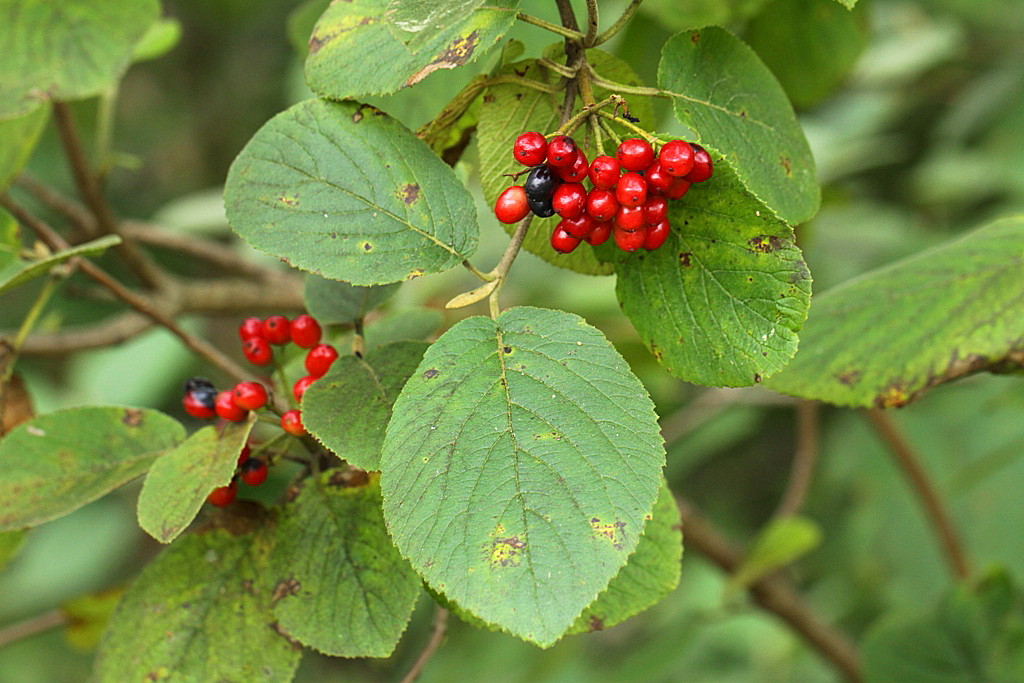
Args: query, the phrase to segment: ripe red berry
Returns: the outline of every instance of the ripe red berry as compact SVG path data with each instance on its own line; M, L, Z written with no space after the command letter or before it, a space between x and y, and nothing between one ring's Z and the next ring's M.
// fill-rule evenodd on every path
M321 327L313 317L307 314L301 314L291 321L290 326L290 337L292 342L301 348L310 348L316 345L320 341L322 333Z
M535 166L543 162L546 157L548 144L544 135L538 132L530 132L521 133L513 144L513 155L516 161L526 166Z
M321 377L327 373L334 361L338 358L338 354L334 347L328 344L319 344L308 350L305 360L305 366L309 375L315 378Z
M663 220L655 225L648 225L646 228L646 234L642 246L647 250L653 250L659 248L667 239L670 229L670 225L668 220Z
M685 176L686 180L692 183L704 182L712 176L713 168L711 157L705 149L696 143L691 143L694 155L694 162L693 167L689 173Z
M692 182L684 178L673 178L671 185L664 193L667 198L673 200L682 198L687 192Z
M642 206L629 207L625 206L620 206L615 216L614 223L616 229L626 231L635 231L640 229L644 224L644 211Z
M589 166L586 156L582 149L577 148L576 155L573 162L569 165L558 167L554 170L563 182L581 182L588 176Z
M575 161L577 146L572 138L564 135L558 135L553 137L548 144L547 159L547 163L553 167L558 167L570 165Z
M639 171L648 168L654 160L654 152L650 144L643 140L638 138L632 138L623 141L618 147L616 157L623 168L630 171Z
M290 340L290 327L288 319L284 316L280 315L272 315L263 320L263 337L272 344L284 344Z
M268 397L267 391L262 384L252 381L247 381L236 384L232 391L234 402L236 406L245 410L257 410L261 408L266 404Z
M525 191L522 186L514 185L503 191L496 200L494 210L497 219L502 223L511 224L522 220L530 211Z
M249 458L239 467L239 475L242 481L247 485L253 487L258 486L266 480L268 475L268 468L266 463L260 458Z
M644 222L650 225L656 224L664 220L667 214L668 203L665 197L658 195L650 195L644 205Z
M593 189L588 193L587 206L587 213L592 216L595 220L600 221L612 220L618 208L618 203L613 193L607 190L599 189Z
M244 420L248 414L247 410L236 405L234 398L234 394L232 390L225 390L218 393L215 400L215 410L218 416L226 420L236 422Z
M661 148L658 159L662 169L670 176L679 177L685 176L692 170L694 163L694 150L686 141L675 139L667 143Z
M616 244L623 250L629 252L635 251L643 245L647 231L643 227L634 231L626 231L617 229L613 231Z
M248 442L242 448L237 460L236 464L240 466L244 462L250 458L251 448Z
M194 417L201 418L211 418L216 416L215 405L215 390L201 387L185 393L183 397L183 405L185 412Z
M578 238L584 238L591 233L597 223L588 213L582 213L579 217L572 219L563 219L558 225L571 235Z
M243 353L248 361L255 365L264 366L271 362L273 355L272 350L268 341L262 337L251 337L243 341Z
M280 422L282 429L286 432L295 436L302 436L307 434L301 419L301 410L293 409L284 412L281 416Z
M243 341L252 337L261 337L263 333L263 321L257 317L250 317L243 320L239 327L239 336Z
M556 227L552 233L551 240L551 244L554 249L561 253L570 253L577 247L581 239L571 234L562 227L561 221Z
M232 482L228 485L215 488L207 497L207 502L219 507L224 507L228 505L235 499L237 492L237 482L233 479Z
M660 165L660 162L656 161L645 170L645 178L648 184L648 189L649 193L657 192L664 193L668 191L675 179L664 172Z
M318 380L318 377L310 376L305 376L296 381L293 386L293 395L296 401L301 402L302 397L311 384Z
M616 187L615 192L616 199L623 207L635 207L640 206L646 201L648 189L647 181L639 173L633 172L627 172L622 175Z
M576 218L583 214L586 206L587 198L587 192L582 184L577 182L567 182L559 186L552 196L552 207L555 213L563 218Z
M621 171L621 166L615 158L605 155L597 157L591 162L588 173L588 177L595 188L602 189L612 189L618 183Z
M611 221L595 222L595 227L585 239L591 246L597 246L606 242L612 233L613 225Z

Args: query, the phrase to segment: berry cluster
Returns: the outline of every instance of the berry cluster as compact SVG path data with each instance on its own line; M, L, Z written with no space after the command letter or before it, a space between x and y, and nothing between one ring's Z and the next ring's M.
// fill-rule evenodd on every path
M615 157L601 155L588 163L584 153L569 136L556 135L549 141L539 132L526 132L517 137L513 147L514 159L531 168L524 185L513 185L502 192L495 203L495 215L502 223L516 223L530 213L543 218L558 214L561 219L551 235L551 246L560 253L570 253L584 240L595 246L603 243L614 234L615 243L628 253L642 247L648 250L658 249L665 241L670 229L666 201L683 197L692 183L705 181L712 176L712 162L707 152L699 145L676 139L663 144L657 157L650 144L639 138L627 139L619 145ZM588 191L584 184L588 179L591 187Z
M243 448L238 459L235 473L228 485L215 488L207 497L207 502L219 507L227 506L236 498L239 479L248 486L255 487L260 485L268 478L268 464L262 457L251 457L251 446L247 443Z

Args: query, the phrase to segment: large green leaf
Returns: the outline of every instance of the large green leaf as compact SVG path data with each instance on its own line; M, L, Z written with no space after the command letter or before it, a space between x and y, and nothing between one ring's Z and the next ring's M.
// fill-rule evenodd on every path
M256 133L231 166L225 188L225 206L231 226L252 245L286 260L294 266L331 278L362 285L383 284L452 268L474 252L477 241L476 215L472 197L447 166L406 128L378 109L354 102L337 103L314 99L302 102L275 116Z
M808 220L816 213L820 200L820 190L815 175L815 166L808 144L790 103L777 80L751 49L726 30L714 27L676 34L663 47L658 72L659 85L672 94L676 117L696 132L702 145L724 157L735 170L746 187L788 223L798 223Z
M158 0L59 0L0 0L0 93L0 118L17 116L35 109L41 101L80 99L99 94L121 76L130 63L136 42L159 16L160 8Z
M273 587L267 567L274 529L263 527L237 536L219 530L185 536L177 540L146 567L124 595L111 618L97 657L95 677L99 683L123 683L127 681L245 681L290 682L301 652L279 633L272 608Z
M394 402L411 374L415 371L428 344L408 341L385 345L371 350L362 358L347 356L340 358L333 364L330 373L311 385L302 398L302 421L307 430L322 443L346 461L365 470L379 470L381 449Z
M45 104L16 118L0 119L0 190L4 190L27 161L39 138L48 119L50 107Z
M435 333L442 323L443 315L436 309L418 307L395 311L377 319L365 330L365 344L367 349L399 341L415 341L427 339Z
M0 441L0 531L33 526L69 513L144 473L156 457L180 443L185 437L184 428L179 422L155 410L120 407L90 406L65 410L37 417L19 425Z
M75 256L97 255L121 242L121 238L115 235L108 235L88 242L53 253L45 257L31 261L26 261L19 259L7 261L0 269L0 294L35 278L46 274L55 266L60 264Z
M663 483L650 519L645 526L635 551L621 570L592 604L585 608L568 632L581 633L609 628L655 604L676 588L679 581L681 560L683 548L678 509L667 483Z
M415 84L434 71L458 67L474 59L495 44L514 22L519 0L495 0L480 8L481 0L453 0L449 3L430 0L355 0L346 2L333 2L317 23L309 40L309 53L305 64L306 79L310 88L323 97L334 99L391 93L404 86Z
M376 475L346 478L343 470L331 470L314 479L308 479L297 498L285 505L269 567L276 580L274 612L284 632L305 645L334 656L355 657L386 657L391 654L407 623L422 588L421 581L390 540L381 511L381 497Z
M370 311L394 295L400 285L396 283L382 286L359 286L340 281L325 279L315 275L309 275L305 278L303 298L308 312L322 324L351 323L362 318Z
M385 517L397 546L432 587L482 619L543 647L553 644L607 585L635 548L660 487L664 451L652 405L645 390L604 336L577 316L565 312L521 307L504 312L495 320L475 316L459 322L434 343L396 401L381 459Z
M505 175L526 170L512 155L512 147L517 135L528 130L548 133L557 130L562 99L560 94L547 93L515 84L497 84L488 89L481 105L477 130L482 185L485 198L492 205L500 193L510 185L524 182L524 175L514 182ZM599 259L588 245L582 245L570 254L560 254L551 247L550 236L559 219L557 216L547 219L534 219L523 247L552 264L582 273L599 275L612 273L612 265ZM586 55L593 67L605 78L631 85L643 85L626 62L600 50L589 50ZM560 77L531 59L503 66L499 74L513 74L551 85L556 84ZM639 118L644 125L653 126L653 111L648 97L631 97L629 101L631 115ZM609 150L598 152L595 141L587 138L585 128L573 134L590 159ZM607 93L598 87L595 97L603 98ZM503 226L510 235L516 226ZM560 59L555 60L565 62L564 53Z
M212 425L202 428L177 447L158 458L148 472L138 499L138 522L145 531L162 543L168 543L178 536L193 520L208 495L214 488L228 484L235 470L239 454L244 446L255 422L255 416L244 422L229 423L220 431Z
M931 387L974 372L1020 369L1024 364L1024 215L998 220L953 241L866 274L815 297L801 340L801 347L790 365L767 384L772 388L787 393L846 406L903 406Z
M614 250L618 257L616 292L623 310L651 351L672 374L687 381L712 386L749 386L780 370L797 351L797 333L806 317L810 294L810 275L794 242L792 229L743 189L732 170L721 164L710 181L693 187L683 199L670 202L671 234L660 250L628 254Z

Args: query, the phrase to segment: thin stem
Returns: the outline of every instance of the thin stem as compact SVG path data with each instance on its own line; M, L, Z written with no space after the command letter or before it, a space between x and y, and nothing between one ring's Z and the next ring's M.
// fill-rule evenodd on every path
M596 0L586 0L587 12L587 31L583 39L583 46L586 48L592 47L596 42L599 23L599 17L598 8Z
M795 405L797 434L790 476L787 487L775 513L776 517L788 516L797 514L802 506L811 482L818 456L819 428L819 405L816 401L802 400Z
M431 636L426 645L419 655L411 668L401 680L401 683L413 683L421 674L423 669L433 656L442 643L446 634L449 611L439 605L435 613Z
M917 455L891 418L880 409L874 408L867 411L867 415L875 430L887 446L917 495L938 538L951 572L956 579L965 580L971 575L970 566L966 554L950 517L937 490L930 480Z
M576 76L578 69L567 66L545 57L543 57L536 59L538 64L566 78L572 78Z
M789 581L776 573L762 578L750 585L748 589L753 598L762 608L775 614L785 622L825 659L831 663L850 683L862 682L858 655L855 647L845 635L823 620L795 589ZM744 557L714 526L711 522L703 517L692 503L677 497L687 548L697 550L724 571L732 575L741 564Z
M503 283L522 246L533 218L532 213L520 221L505 251L496 267L490 272L491 279L499 281L489 296L489 304L491 317L496 318L498 314L497 297Z
M529 78L508 74L488 78L487 85L508 84L514 84L540 91L549 94L554 94L562 90L557 86L545 84Z
M606 30L596 37L593 43L588 43L588 47L602 44L606 42L619 32L633 16L641 4L642 0L632 0L631 4L625 9L620 17Z
M621 144L621 138L618 134L608 123L604 118L598 118L599 124L608 136L613 140L615 145Z
M580 41L585 37L582 33L578 31L551 23L523 12L518 12L516 18L521 21L550 31L572 40Z
M110 167L112 133L113 129L116 106L119 93L119 82L116 82L99 96L95 140L95 155L97 160L98 176L101 178L105 177Z
M610 121L612 121L627 128L646 140L653 145L659 145L664 144L662 140L629 121L622 118L606 112L597 112L598 115Z
M466 259L467 260L463 260L462 265L471 273L484 282L488 282L494 279L492 275L484 273L478 269Z
M63 275L51 273L43 287L36 297L32 306L23 320L13 340L10 344L8 362L0 378L0 386L5 385L13 373L15 358L18 354L26 338L35 325L38 319L55 290L58 284L63 279Z
M675 97L673 93L661 89L642 86L632 86L625 84L619 83L605 79L592 72L592 80L594 85L614 92L628 94L656 97Z
M593 104L587 104L578 112L566 120L558 129L558 134L569 134L581 125L584 119L590 117L597 111L604 107L616 102L618 99L613 96Z
M23 639L65 624L68 619L60 609L55 609L10 625L0 630L0 648L4 647Z
M73 224L76 229L83 235L90 237L98 237L99 233L94 219L85 207L74 200L26 173L22 173L16 180L15 183L26 190L47 207L56 211Z

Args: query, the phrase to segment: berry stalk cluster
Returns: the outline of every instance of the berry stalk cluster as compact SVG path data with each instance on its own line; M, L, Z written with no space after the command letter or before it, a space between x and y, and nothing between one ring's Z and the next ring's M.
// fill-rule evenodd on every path
M495 215L502 223L516 223L530 213L542 218L558 214L561 219L552 232L551 245L559 253L570 253L584 240L596 247L613 235L617 246L628 253L642 248L653 250L661 246L669 235L668 200L683 198L693 183L703 182L712 176L712 160L700 145L676 139L663 144L657 156L649 143L639 138L627 139L619 145L615 157L601 155L589 163L584 153L569 136L556 135L549 141L542 133L530 131L519 135L512 148L515 161L531 168L524 185L513 185L502 192L495 203Z

